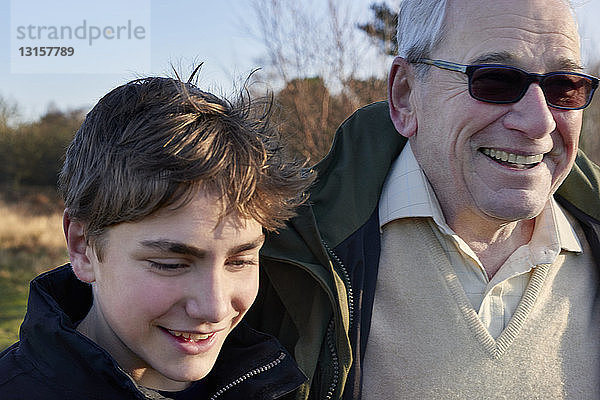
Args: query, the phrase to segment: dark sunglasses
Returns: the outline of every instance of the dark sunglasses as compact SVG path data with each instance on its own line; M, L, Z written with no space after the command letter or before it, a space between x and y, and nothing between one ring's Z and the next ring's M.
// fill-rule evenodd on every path
M573 110L583 109L590 104L594 91L599 87L599 79L595 77L581 73L560 71L541 74L529 73L513 66L492 64L466 65L441 60L419 59L416 63L428 64L439 68L463 73L468 76L469 93L473 98L484 102L500 104L514 103L519 101L526 93L530 84L535 83L539 84L545 96L546 102L549 106L560 109Z

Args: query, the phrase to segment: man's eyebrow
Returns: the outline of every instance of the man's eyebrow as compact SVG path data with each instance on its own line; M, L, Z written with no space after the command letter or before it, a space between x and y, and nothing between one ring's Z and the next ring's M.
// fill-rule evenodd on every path
M476 58L471 60L470 64L493 64L518 65L518 60L513 55L507 52L494 52L481 55ZM552 63L551 70L554 71L558 70L573 71L580 71L584 69L582 65L571 59L566 57L562 57Z
M584 68L581 64L568 58L562 58L558 60L559 61L555 64L555 68L559 70L574 71L582 71Z
M198 258L205 258L207 251L194 246L191 246L180 242L163 239L159 239L157 240L146 240L141 242L142 246L158 250L167 253L171 253L195 257ZM265 238L264 234L262 234L255 239L249 242L241 244L232 248L227 251L227 257L241 252L258 248L263 245Z
M481 55L476 58L471 60L470 64L511 64L515 62L515 59L513 55L507 52L492 52L494 53L489 53Z

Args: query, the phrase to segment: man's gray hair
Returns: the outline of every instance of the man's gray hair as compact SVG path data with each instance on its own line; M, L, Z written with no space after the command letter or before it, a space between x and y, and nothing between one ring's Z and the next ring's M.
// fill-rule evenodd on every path
M398 55L410 62L414 62L419 59L424 58L430 58L432 52L440 43L445 35L445 19L448 0L403 0L400 4L398 16L397 34L396 38L398 46ZM420 64L416 65L418 76L422 78L429 68L428 65ZM573 0L562 0L569 5L573 16L575 16L573 9Z
M429 57L431 52L443 37L444 23L447 0L403 0L400 4L398 19L397 31L398 55L404 58L409 62L413 62L419 59Z

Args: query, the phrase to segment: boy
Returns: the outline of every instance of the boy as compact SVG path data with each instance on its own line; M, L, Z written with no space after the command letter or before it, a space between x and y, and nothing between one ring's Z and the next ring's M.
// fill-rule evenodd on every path
M69 147L59 182L65 205L63 224L71 263L39 276L32 282L27 315L21 327L20 341L0 354L0 391L3 399L206 399L275 399L295 389L306 380L289 354L272 338L239 324L258 293L258 252L264 240L263 228L272 232L293 214L313 176L301 174L301 165L287 161L266 113L260 116L243 96L234 104L171 78L145 78L128 83L109 92L90 112Z

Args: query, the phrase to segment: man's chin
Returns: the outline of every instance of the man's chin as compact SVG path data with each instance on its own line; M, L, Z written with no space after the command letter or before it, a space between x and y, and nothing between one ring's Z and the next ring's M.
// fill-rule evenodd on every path
M514 222L533 219L541 213L546 203L540 205L536 204L532 204L522 205L513 203L513 204L496 205L482 210L487 216L497 221Z

